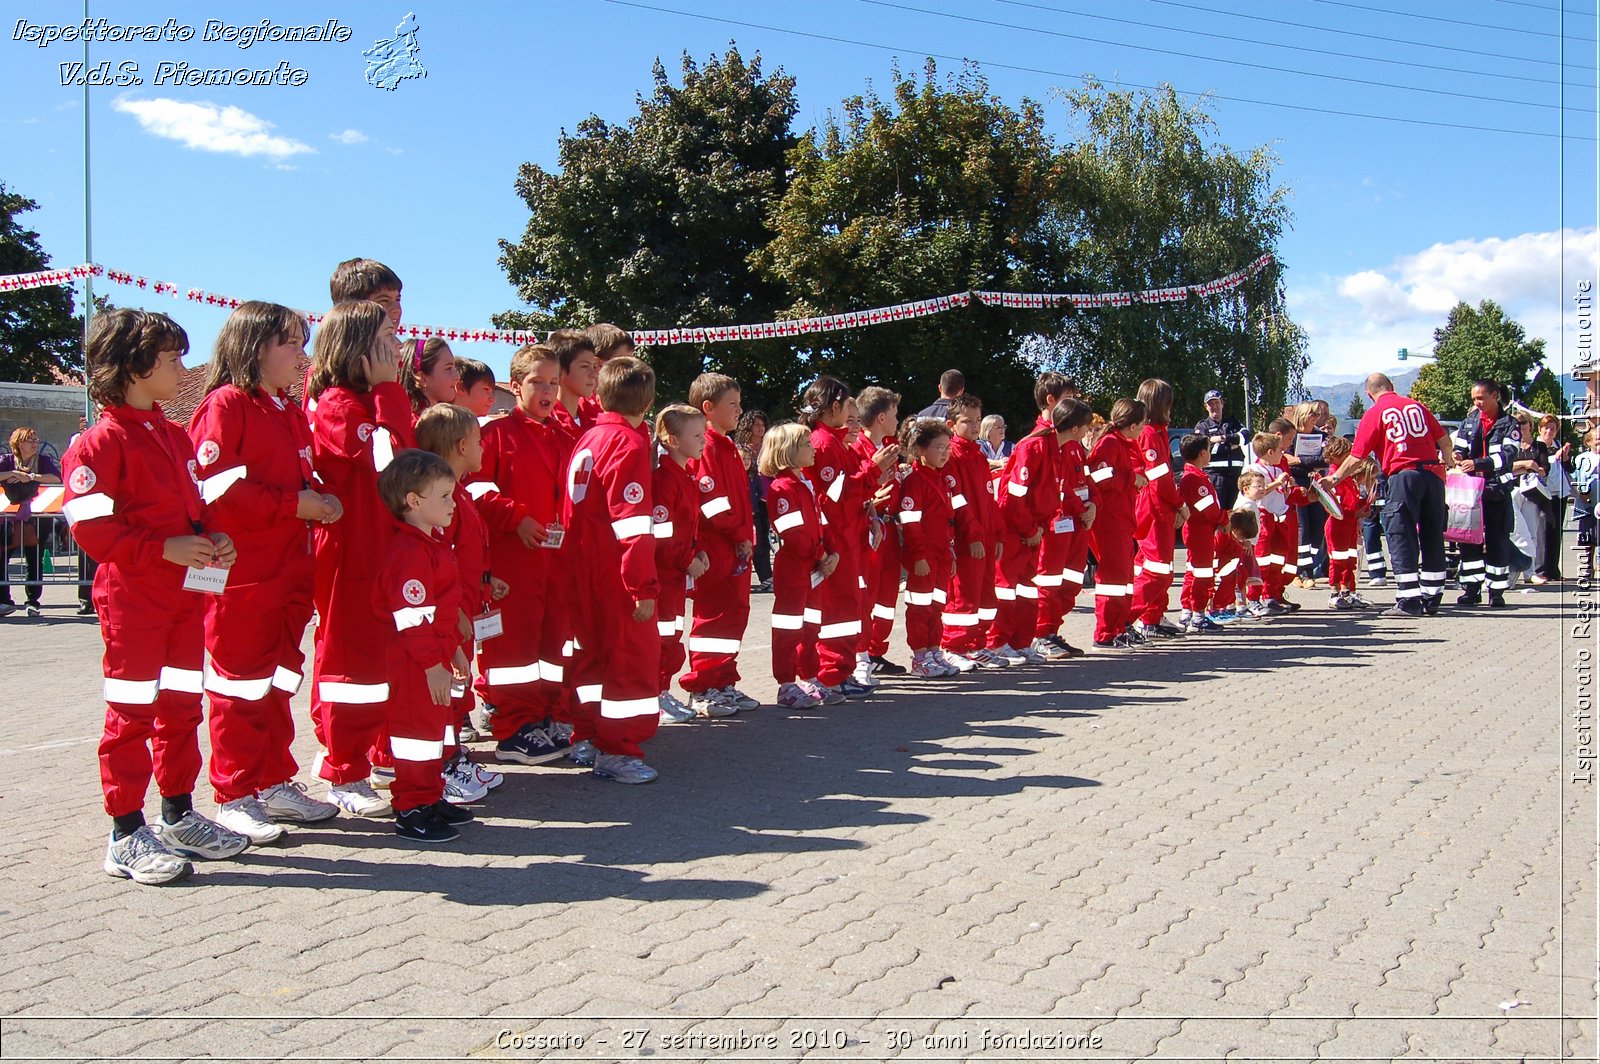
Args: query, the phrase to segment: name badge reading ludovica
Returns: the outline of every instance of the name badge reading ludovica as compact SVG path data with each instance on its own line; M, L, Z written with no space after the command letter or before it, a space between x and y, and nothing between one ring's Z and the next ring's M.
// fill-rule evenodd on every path
M502 616L499 610L491 610L473 620L474 638L480 642L502 635L504 630Z
M229 575L229 569L208 566L200 569L187 568L183 586L184 590L213 594L223 594Z

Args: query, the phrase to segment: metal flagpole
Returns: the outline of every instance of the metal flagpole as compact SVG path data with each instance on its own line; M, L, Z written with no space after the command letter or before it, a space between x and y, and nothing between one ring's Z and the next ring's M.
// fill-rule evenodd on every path
M82 99L83 121L84 246L84 263L93 264L90 159L89 33L83 36L83 59L84 81ZM86 272L84 278L83 331L83 356L85 367L85 380L87 384L87 352L91 322L94 310L92 273ZM84 401L86 423L92 424L95 420L94 407L86 386ZM89 18L89 0L83 0L84 27L87 27Z

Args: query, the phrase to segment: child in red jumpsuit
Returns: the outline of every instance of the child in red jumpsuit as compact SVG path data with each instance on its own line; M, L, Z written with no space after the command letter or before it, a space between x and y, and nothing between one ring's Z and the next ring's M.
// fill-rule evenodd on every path
M1147 422L1139 437L1137 461L1147 481L1136 502L1136 533L1139 537L1133 596L1134 630L1139 635L1169 637L1180 635L1184 631L1164 619L1173 577L1175 530L1190 514L1180 495L1171 462L1168 426L1174 394L1169 382L1154 378L1141 382L1136 398L1145 404Z
M1087 455L1082 445L1094 419L1091 407L1070 395L1062 398L1052 409L1052 429L1063 424L1066 430L1057 432L1058 448L1055 464L1060 501L1048 527L1040 551L1040 587L1039 609L1031 651L1055 662L1066 658L1083 656L1085 652L1062 639L1059 631L1067 613L1073 608L1084 581L1089 538L1097 510L1092 484L1087 475Z
M224 859L245 850L250 840L207 819L192 808L192 791L202 764L197 733L201 718L205 590L216 590L236 558L231 538L214 528L195 479L196 455L187 434L166 419L157 403L177 396L188 339L182 328L164 315L118 308L96 316L85 356L90 395L105 410L102 418L78 438L64 457L64 514L80 545L99 561L92 592L105 644L103 671L107 711L98 753L106 810L113 824L103 864L105 872L143 884L167 884L190 873L190 858ZM163 798L160 822L146 825L142 809L152 773Z
M995 608L995 555L1000 522L998 509L991 491L988 461L977 442L983 411L981 400L969 394L950 399L945 418L951 430L951 456L944 473L956 479L951 498L955 524L954 571L942 620L941 653L946 657L958 656L990 669L1003 668L1010 663L984 647L983 607Z
M1208 618L1217 574L1217 530L1226 518L1206 469L1212 456L1209 437L1191 434L1185 436L1180 444L1180 454L1186 463L1179 481L1179 494L1191 514L1182 529L1186 553L1186 566L1180 599L1182 610L1179 624L1185 631L1197 634L1221 629Z
M444 802L442 771L448 731L453 727L451 685L467 680L467 660L462 649L460 574L449 544L441 537L454 517L456 474L445 460L430 452L413 449L400 452L378 477L379 494L396 525L374 588L373 609L392 624L396 634L386 650L386 673L390 690L385 723L396 772L390 788L397 834L412 841L436 843L459 837L454 825L472 820L472 814Z
M899 456L898 429L899 395L879 386L868 386L857 395L855 402L863 429L851 446L864 470L869 463L877 469L878 478L868 511L868 539L862 555L861 619L863 627L852 680L865 686L877 686L879 675L903 675L906 669L886 658L900 591L900 538L889 505L897 489L894 475Z
M324 491L312 467L311 431L303 410L287 398L304 354L306 323L294 310L275 304L251 301L233 311L218 337L207 392L191 419L189 434L196 451L202 494L219 529L228 533L241 552L223 594L206 596L206 690L210 697L211 781L219 810L216 821L261 845L279 840L286 832L280 821L317 822L337 815L338 806L312 798L293 778L299 769L290 751L295 731L289 702L302 683L302 637L311 618L314 577L312 529L338 521L344 512L338 499Z
M652 494L652 443L638 430L655 397L655 375L648 365L632 357L616 356L600 370L599 394L604 412L578 442L569 465L563 502L563 523L583 547L572 555L575 664L573 683L579 693L581 710L575 738L592 742L596 752L592 773L597 778L632 784L651 783L658 773L642 759L642 746L658 729L660 638L655 624L660 585L656 568Z
M1048 390L1053 386L1042 377L1034 391L1041 413L1034 431L1017 443L1006 465L995 493L1002 527L996 564L997 617L990 630L988 648L1010 664L1043 664L1046 659L1031 648L1039 611L1040 590L1035 580L1045 530L1060 506L1060 482L1055 469L1060 450L1052 420L1045 416L1055 407Z
M1359 551L1360 523L1365 512L1363 493L1369 498L1375 485L1375 466L1362 466L1357 474L1338 481L1332 490L1342 510L1342 517L1327 516L1324 529L1326 548L1328 552L1328 576L1330 591L1330 605L1337 609L1349 609L1368 605L1356 592L1355 573ZM1350 452L1350 443L1343 436L1331 436L1324 449L1324 458L1331 469L1337 469Z
M662 723L683 723L696 719L696 713L670 693L672 679L685 662L684 633L688 588L708 570L709 557L697 547L699 491L688 471L689 463L701 457L706 446L706 415L686 404L674 404L661 411L655 422L655 439L662 453L653 478L653 533L656 543L656 562L662 590L657 605L657 627L661 642L659 711Z
M828 529L824 526L815 491L806 474L816 460L811 435L802 424L785 424L767 430L758 459L759 474L772 478L768 495L769 514L781 542L773 563L773 597L771 629L773 675L779 686L777 704L790 709L810 709L829 701L833 705L844 701L843 694L825 692L816 678L820 667L817 649L817 631L821 622L822 586L837 568L838 556L828 548Z
M1127 649L1136 645L1131 628L1135 540L1135 499L1147 482L1141 470L1135 443L1144 427L1145 405L1138 400L1118 399L1112 407L1108 428L1089 454L1090 478L1099 491L1100 507L1091 533L1092 547L1099 564L1096 577L1096 623L1094 633L1094 646L1104 649Z
M926 678L944 677L972 669L976 664L963 658L965 669L944 658L940 651L943 614L953 567L954 523L951 490L943 471L950 458L950 430L944 421L933 418L908 419L902 430L901 451L914 463L902 483L894 510L902 532L902 560L907 571L906 594L906 639L912 651L911 675Z

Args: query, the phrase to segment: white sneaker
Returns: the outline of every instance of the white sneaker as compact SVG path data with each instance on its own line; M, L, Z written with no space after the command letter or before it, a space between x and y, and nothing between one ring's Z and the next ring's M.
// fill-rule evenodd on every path
M167 849L181 856L191 859L221 860L237 855L249 846L249 837L228 829L191 809L176 824L167 824L160 820L148 826Z
M874 667L870 660L866 661L858 660L852 675L854 682L863 686L871 688L877 687L880 682L874 674Z
M925 679L942 678L955 675L955 671L941 660L928 653L922 653L914 656L910 671L912 675Z
M286 829L271 820L265 807L256 795L248 795L222 804L215 817L215 822L227 829L248 838L253 845L263 845L279 841L286 833Z
M979 666L976 661L958 652L941 649L932 652L943 662L958 673L963 674L974 670Z
M1009 666L1009 662L986 648L980 648L967 656L976 662L981 669L1003 669Z
M502 784L505 778L503 774L488 768L479 763L468 761L467 763L472 769L478 780L488 790L493 790Z
M1047 662L1067 660L1072 656L1064 647L1058 645L1045 636L1035 639L1025 653L1030 653Z
M395 772L394 768L373 765L370 770L370 782L375 789L389 790L395 777Z
M393 816L393 809L389 802L376 794L371 784L365 779L345 784L329 786L328 801L347 813L357 816L373 818Z
M697 715L690 707L679 700L669 692L662 692L658 697L658 711L661 724L687 723L695 720Z
M738 706L725 700L719 690L707 690L709 691L691 693L688 707L700 718L718 718L732 716L738 712Z
M814 708L821 704L820 700L814 697L802 687L795 683L785 683L780 686L777 697L777 704L782 707L793 709L807 709Z
M148 824L121 839L109 839L103 867L109 875L130 879L143 885L161 885L181 879L192 871L192 864L181 855L169 849Z
M306 823L319 822L338 815L339 807L329 802L319 800L309 795L305 785L291 780L279 784L258 793L257 797L262 801L268 817L274 820Z
M1008 644L1005 644L999 647L991 649L991 653L1002 660L1009 666L1029 664L1029 659L1023 654Z
M1186 630L1190 627L1194 620L1194 612L1188 609L1182 609L1180 612L1177 626Z
M442 795L445 801L451 804L466 804L482 800L488 794L488 787L479 780L469 761L464 758L458 757L443 768L441 775L443 786Z
M644 762L642 758L623 755L602 753L598 755L591 772L596 778L605 779L627 784L642 784L654 781L658 774L656 770Z
M1047 664L1048 660L1045 656L1041 654L1030 646L1025 648L1018 649L1014 652L1022 658L1026 664L1037 665Z
M740 691L734 685L729 685L719 692L724 701L731 703L740 711L747 711L759 708L761 704L758 700Z

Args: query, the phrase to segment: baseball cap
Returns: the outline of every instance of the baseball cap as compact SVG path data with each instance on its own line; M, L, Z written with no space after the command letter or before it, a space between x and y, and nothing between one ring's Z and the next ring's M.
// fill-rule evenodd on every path
M1215 400L1220 400L1224 398L1222 393L1218 390L1213 390L1207 391L1204 397L1204 402L1209 402Z

